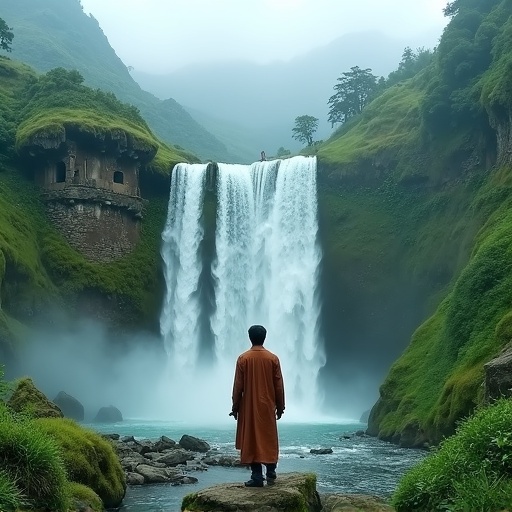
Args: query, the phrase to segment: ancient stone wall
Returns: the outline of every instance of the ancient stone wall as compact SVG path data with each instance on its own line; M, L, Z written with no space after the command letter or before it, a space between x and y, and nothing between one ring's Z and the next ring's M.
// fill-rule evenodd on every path
M49 158L41 170L35 172L35 180L39 185L47 190L60 190L71 185L83 185L127 195L136 196L140 195L138 183L138 164L136 160L103 153L98 149L84 149L72 141L66 140L67 149L65 154Z
M136 216L125 208L100 203L86 202L76 202L72 203L59 201L47 201L47 212L54 225L63 235L71 245L91 261L108 262L118 259L133 250L139 238L140 222Z

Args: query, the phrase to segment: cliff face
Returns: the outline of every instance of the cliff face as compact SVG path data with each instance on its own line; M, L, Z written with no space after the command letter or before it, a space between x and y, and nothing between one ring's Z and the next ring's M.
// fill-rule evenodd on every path
M453 431L456 423L482 402L483 365L495 356L511 338L512 239L511 234L512 176L510 167L511 143L510 36L512 29L510 1L459 0L453 4L454 16L443 36L431 66L411 80L389 89L369 106L357 122L321 147L318 153L325 181L338 183L337 191L325 191L319 196L330 225L326 241L326 265L335 277L327 285L333 299L325 321L332 324L331 333L343 333L343 324L355 325L352 346L362 341L371 360L372 351L379 351L379 341L368 335L382 333L387 340L380 352L385 358L390 347L398 352L413 325L423 323L414 333L408 346L391 368L380 389L380 397L370 415L368 432L405 446L422 446L425 442L434 443ZM357 300L345 302L361 314L360 322L348 308L337 309L335 299L343 294ZM340 334L339 344L346 342Z
M11 353L17 338L24 338L30 328L42 319L47 324L52 322L55 310L67 311L71 317L78 311L119 328L157 329L162 288L158 255L161 231L166 217L168 175L174 163L186 159L186 155L172 151L154 137L136 110L117 101L114 97L84 87L77 73L57 70L36 79L32 70L14 61L0 57L0 135L3 139L0 163L0 361ZM78 148L68 140L65 133L82 142ZM155 197L155 190L163 190L163 195ZM111 155L109 144L116 147ZM18 139L18 154L14 149ZM142 202L141 195L150 201Z

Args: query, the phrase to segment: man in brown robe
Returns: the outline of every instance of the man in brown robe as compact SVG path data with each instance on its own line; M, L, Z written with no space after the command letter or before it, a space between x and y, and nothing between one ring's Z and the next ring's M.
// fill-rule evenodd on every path
M276 420L280 419L285 408L284 384L278 357L263 347L266 336L266 330L263 326L255 325L248 330L249 338L252 344L252 348L240 355L237 361L233 389L231 414L237 421L236 441L235 446L241 450L241 464L250 464L252 472L250 480L244 484L248 487L262 487L264 483L262 465L266 465L266 477L268 486L275 483L279 449L277 427Z

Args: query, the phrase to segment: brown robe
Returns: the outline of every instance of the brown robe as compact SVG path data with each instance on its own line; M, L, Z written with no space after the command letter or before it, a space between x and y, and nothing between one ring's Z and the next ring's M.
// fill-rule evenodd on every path
M276 417L276 411L284 411L285 406L284 385L278 357L261 346L253 346L251 349L240 355L237 361L233 389L233 406L232 410L238 412L238 416L235 447L241 450L241 464L262 463L277 463L279 450Z

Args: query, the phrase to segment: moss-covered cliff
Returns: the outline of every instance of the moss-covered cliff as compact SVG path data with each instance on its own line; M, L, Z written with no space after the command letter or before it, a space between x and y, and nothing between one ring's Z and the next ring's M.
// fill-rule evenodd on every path
M512 17L511 1L455 0L447 11L452 17L436 51L433 63L414 78L388 89L368 107L362 115L320 148L318 154L321 164L321 181L331 188L321 193L320 202L329 227L325 230L326 264L331 280L326 286L331 290L340 285L362 303L360 311L385 313L396 300L391 288L396 286L399 294L415 291L417 302L409 309L406 296L394 309L404 306L404 316L395 311L391 323L376 317L385 337L387 328L399 338L404 335L410 315L427 320L418 328L403 355L396 361L380 389L380 399L371 412L368 432L408 446L422 445L426 441L434 442L453 432L455 424L479 403L484 365L510 340L512 240L510 236L511 176L510 106L512 99L510 87ZM354 323L352 316L326 311L326 324L342 323L345 318ZM358 325L368 334L373 317L367 313ZM371 348L378 349L377 341Z
M0 163L0 348L2 353L9 352L13 340L26 334L26 328L57 307L71 312L77 309L115 325L136 326L150 329L156 327L162 290L159 260L160 235L166 215L169 173L176 162L195 160L193 156L168 147L155 138L135 108L121 103L113 95L83 87L79 73L55 70L39 77L28 67L5 58L0 58L0 136L2 143ZM121 140L149 161L140 173L141 194L147 199L141 231L141 238L135 250L128 255L110 264L93 263L72 249L46 218L39 190L30 179L34 157L24 158L31 148L52 141L58 145L65 131L71 127L100 140L108 136Z

